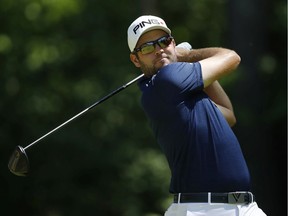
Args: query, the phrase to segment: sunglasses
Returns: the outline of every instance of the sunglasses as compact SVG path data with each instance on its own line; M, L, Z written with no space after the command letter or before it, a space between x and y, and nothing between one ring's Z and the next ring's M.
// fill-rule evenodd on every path
M145 43L138 48L135 48L133 52L134 53L136 53L140 51L143 55L151 53L155 50L155 46L156 44L160 46L161 48L165 48L169 46L171 43L173 39L173 37L169 35L162 37L154 41L152 41Z

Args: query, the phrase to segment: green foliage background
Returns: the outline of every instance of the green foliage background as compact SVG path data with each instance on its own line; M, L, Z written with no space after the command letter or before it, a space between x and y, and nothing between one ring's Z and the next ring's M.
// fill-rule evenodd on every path
M1 215L53 216L96 215L151 216L162 215L172 200L168 192L170 174L165 159L153 137L139 102L140 94L137 85L133 85L59 131L48 137L27 151L31 164L30 176L23 178L13 176L7 169L8 160L16 145L25 146L84 109L107 94L135 77L140 73L129 60L129 51L126 40L126 30L133 20L143 14L153 14L163 17L172 30L174 36L178 42L188 41L196 48L212 46L221 46L234 49L242 56L242 62L237 72L221 81L230 96L233 103L238 122L234 129L239 139L253 178L253 190L257 197L258 205L269 215L285 215L286 209L287 176L286 147L287 93L286 87L287 75L287 2L282 0L266 1L191 0L175 1L141 0L137 1L125 0L120 1L110 0L0 0L0 119L0 159Z

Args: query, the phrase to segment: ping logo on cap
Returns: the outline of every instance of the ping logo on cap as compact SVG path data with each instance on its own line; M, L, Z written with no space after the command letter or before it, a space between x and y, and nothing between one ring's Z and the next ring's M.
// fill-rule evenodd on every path
M133 51L140 37L145 33L152 30L157 30L157 29L165 31L167 34L171 34L171 30L167 27L165 21L162 19L158 17L150 15L143 15L145 16L141 16L134 21L129 27L127 33L127 35L128 45L131 52Z
M141 28L145 28L146 26L147 25L151 25L155 24L158 25L156 24L161 25L165 24L157 19L148 19L148 21L142 21L137 24L133 29L134 34L137 34L137 30Z

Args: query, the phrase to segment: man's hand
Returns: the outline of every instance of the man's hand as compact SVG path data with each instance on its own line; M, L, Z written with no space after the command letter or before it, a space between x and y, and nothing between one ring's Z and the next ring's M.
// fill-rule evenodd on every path
M192 50L192 46L187 42L183 42L179 44L176 47L176 54L178 62L188 62L187 59L188 54L189 56L189 51Z

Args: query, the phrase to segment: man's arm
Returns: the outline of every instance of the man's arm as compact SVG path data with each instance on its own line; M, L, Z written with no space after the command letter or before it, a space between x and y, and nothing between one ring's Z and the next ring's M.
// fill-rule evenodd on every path
M176 49L178 61L187 62L200 62L202 70L202 75L204 83L204 87L206 87L223 76L228 74L237 68L241 60L239 55L234 51L229 49L221 48L212 48L194 49L189 51L181 48Z
M232 104L228 96L225 92L224 90L221 86L218 81L214 81L214 82L204 89L204 91L215 104L221 112L230 126L231 127L235 125L236 123L236 117L235 117Z
M202 69L202 73L204 84L205 89L204 90L210 98L217 106L231 127L236 123L236 117L235 117L232 104L228 96L217 80L224 75L225 75L235 69L238 65L240 61L240 58L234 51L226 49L220 48L209 48L189 51L181 48L176 49L178 61L187 62L195 62L199 61L201 65Z

